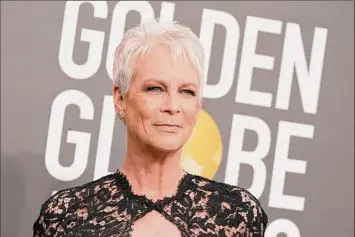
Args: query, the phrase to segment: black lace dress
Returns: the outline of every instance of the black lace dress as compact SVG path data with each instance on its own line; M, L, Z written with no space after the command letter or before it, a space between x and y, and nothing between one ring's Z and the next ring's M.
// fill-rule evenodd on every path
M263 237L268 220L267 216L256 198L245 189L211 180L203 177L187 173L181 178L175 195L154 202L143 195L138 195L133 192L126 176L122 172L118 171L82 186L61 190L51 197L43 204L38 218L33 226L33 237L40 237L130 237L132 233L133 223L154 210L158 212L178 228L182 237L238 237Z

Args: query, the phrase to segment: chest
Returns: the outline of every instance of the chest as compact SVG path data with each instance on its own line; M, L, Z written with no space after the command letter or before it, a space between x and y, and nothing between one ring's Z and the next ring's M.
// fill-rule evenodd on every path
M135 221L132 226L132 231L130 234L131 237L158 237L162 236L177 237L182 237L181 233L177 226L175 225L170 221L166 219L163 215L156 211L151 211L153 212L148 213L143 217Z

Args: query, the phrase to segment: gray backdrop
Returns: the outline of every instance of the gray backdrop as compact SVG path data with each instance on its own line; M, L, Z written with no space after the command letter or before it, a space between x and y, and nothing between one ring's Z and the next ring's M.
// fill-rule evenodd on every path
M31 228L41 205L54 191L88 182L120 167L125 145L124 127L118 122L114 123L109 67L113 48L118 42L124 30L148 18L159 17L176 20L191 27L204 43L209 61L209 67L203 107L217 124L222 136L223 148L222 160L214 179L247 188L259 198L270 218L266 236L313 237L354 236L354 132L354 2L140 2L68 3L64 2L19 2L1 1L1 236L20 237L31 236Z

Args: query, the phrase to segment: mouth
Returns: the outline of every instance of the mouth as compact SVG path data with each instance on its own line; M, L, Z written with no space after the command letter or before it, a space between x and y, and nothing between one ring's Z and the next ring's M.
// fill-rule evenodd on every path
M174 124L170 124L160 123L158 124L154 124L154 125L159 131L169 133L175 133L179 132L182 128L180 125Z
M162 127L172 127L181 128L181 126L176 124L166 124L160 123L162 124L158 123L160 124L154 124L155 126Z

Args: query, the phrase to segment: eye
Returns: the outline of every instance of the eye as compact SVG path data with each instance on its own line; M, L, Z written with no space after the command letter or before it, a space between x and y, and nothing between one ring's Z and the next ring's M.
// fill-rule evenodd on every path
M185 93L189 95L195 96L196 95L195 91L187 89L185 89L181 91L183 92L181 93Z
M163 91L163 88L158 86L149 86L145 88L146 91L151 92L159 92Z

